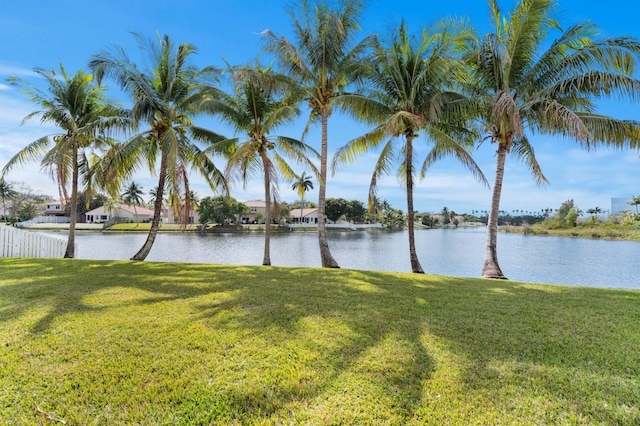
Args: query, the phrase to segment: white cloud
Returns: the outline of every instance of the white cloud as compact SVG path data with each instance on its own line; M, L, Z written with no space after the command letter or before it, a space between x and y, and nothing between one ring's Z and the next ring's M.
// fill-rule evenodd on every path
M0 76L4 76L8 77L12 76L23 77L33 77L38 75L32 70L28 68L14 65L0 63Z

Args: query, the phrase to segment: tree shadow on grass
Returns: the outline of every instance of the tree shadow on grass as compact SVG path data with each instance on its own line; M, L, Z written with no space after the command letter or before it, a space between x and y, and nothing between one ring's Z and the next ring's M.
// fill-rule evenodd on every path
M221 342L194 342L191 353L217 360L203 367L202 378L190 384L170 408L184 420L246 422L356 423L372 419L371 413L378 413L375 421L393 423L433 421L435 408L424 402L434 375L450 368L456 401L442 402L464 421L474 422L484 414L502 424L525 419L558 424L566 421L632 424L640 419L634 403L639 391L640 358L629 346L639 347L640 292L529 285L521 283L340 270L339 274L326 269L251 267L122 262L69 261L60 269L60 262L19 259L0 263L7 284L0 286L0 325L39 307L44 311L30 326L33 333L47 334L62 315L133 306L146 307L175 302L194 312L188 319L209 332L204 336L220 336ZM135 299L115 300L108 307L86 302L100 290L138 289ZM425 340L434 338L443 349L436 355ZM228 382L217 382L216 374L224 374ZM190 344L166 349L184 351ZM537 409L551 413L526 413ZM569 418L558 417L563 410Z
M482 280L476 281L477 291L470 291L469 284L457 279L447 279L445 285L434 290L426 300L425 319L428 323L430 332L448 342L450 351L466 361L461 373L463 390L470 402L491 396L486 402L505 410L503 414L516 419L538 409L532 418L538 423L571 423L640 424L640 411L635 402L640 391L640 354L637 350L640 345L640 292L634 291L536 285L523 283ZM447 291L448 305L440 304L442 291Z
M68 314L98 313L102 310L128 306L132 303L142 306L171 302L188 303L199 313L192 321L202 323L214 333L228 334L240 330L240 340L225 342L225 346L204 348L210 356L230 358L229 370L238 367L233 363L244 362L247 366L241 373L243 385L229 383L213 390L207 388L206 397L202 397L202 383L196 383L177 404L176 410L187 417L196 403L209 420L278 417L290 420L290 408L303 409L317 399L328 399L324 404L336 405L331 415L350 423L369 410L380 410L380 418L388 421L409 417L420 401L423 383L435 366L421 342L421 320L405 316L401 300L388 289L367 281L367 276L353 270L345 280L326 270L282 268L251 268L204 265L181 265L122 262L96 262L75 260L56 270L55 276L46 273L47 266L36 266L37 279L0 287L0 298L16 301L11 313L0 315L0 322L23 314L35 304L45 307L44 312L31 326L31 333L46 334L58 319ZM145 291L137 300L116 301L108 306L97 306L86 301L97 293L131 287ZM34 271L32 260L16 260L30 265L24 271ZM33 292L33 301L25 296L25 292Z
M273 421L291 421L291 412L308 411L295 421L350 423L371 419L371 412L379 411L379 422L397 422L411 417L421 399L423 382L428 379L435 366L432 358L421 342L422 319L408 315L403 306L407 301L385 287L383 278L377 285L368 281L369 275L350 270L348 277L338 277L330 271L317 269L273 268L284 281L272 281L262 274L243 280L245 291L220 303L198 305L202 319L213 330L243 330L242 339L256 341L252 356L254 363L242 372L244 387L221 390L211 403L217 407L219 397L229 405L228 420L235 418L269 418ZM230 359L244 358L243 349L232 348L227 355ZM324 413L314 413L314 406L323 406ZM331 413L332 418L321 418L327 412ZM207 418L207 421L220 421L220 418ZM288 371L280 375L279 369Z

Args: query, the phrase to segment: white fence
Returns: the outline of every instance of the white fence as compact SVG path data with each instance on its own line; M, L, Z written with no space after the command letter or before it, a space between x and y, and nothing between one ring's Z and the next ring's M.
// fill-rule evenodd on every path
M15 226L22 227L28 227L39 224L44 223L70 223L70 217L66 216L38 216L34 218L27 221L21 222L17 222Z
M0 226L0 257L27 257L50 258L63 258L66 250L67 241L59 238L42 234L22 230L9 226Z

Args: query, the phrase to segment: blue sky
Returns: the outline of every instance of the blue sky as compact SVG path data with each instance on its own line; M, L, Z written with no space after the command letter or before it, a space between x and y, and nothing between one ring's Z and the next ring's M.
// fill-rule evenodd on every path
M8 76L20 76L28 80L33 78L32 69L37 67L49 69L63 63L69 74L85 67L91 55L113 44L125 47L134 58L140 58L132 31L152 38L156 32L196 45L198 51L196 65L224 66L223 57L231 64L252 63L260 51L260 32L267 28L282 35L289 35L290 22L285 10L289 0L242 0L238 1L206 0L169 1L113 0L108 3L62 0L53 3L34 0L23 0L19 2L5 2L0 17L0 168L27 143L57 130L33 120L21 125L22 119L35 108L19 90L6 84ZM508 158L501 206L505 210L538 210L549 207L556 208L570 197L584 210L594 207L609 209L611 197L628 197L640 194L640 153L602 149L585 153L573 142L559 138L532 136L537 157L550 183L537 188L524 165ZM482 33L490 29L487 3L482 0L458 0L450 2L394 0L370 0L363 14L361 37L372 32L383 33L404 18L413 32L444 16L468 17ZM415 206L420 211L437 212L445 206L458 212L489 209L491 192L473 179L462 167L452 161L443 161L430 170L425 180L416 185ZM563 27L587 20L595 22L606 36L626 35L640 38L640 3L633 0L560 0L557 18ZM375 153L341 170L327 182L327 196L366 200ZM10 182L23 182L37 192L57 195L56 185L36 164L15 169L7 176ZM329 125L329 151L333 151L366 130L364 126L335 114ZM390 201L394 207L406 210L404 192L395 176L387 176L379 186L379 196ZM602 104L601 112L628 119L640 120L640 105L626 102L608 102ZM473 154L489 180L493 181L495 173L494 147L486 142ZM233 188L232 195L242 201L264 198L260 181L250 182L246 190L239 186ZM156 179L144 171L134 178L146 191L156 185ZM197 175L192 175L192 185L200 197L213 194ZM298 195L283 181L279 190L283 200L294 201ZM300 124L279 133L298 137L306 117L301 117ZM308 143L318 146L319 128L309 134ZM500 0L504 12L513 6L514 0ZM306 196L309 201L317 198L317 188ZM115 88L111 97L125 99Z

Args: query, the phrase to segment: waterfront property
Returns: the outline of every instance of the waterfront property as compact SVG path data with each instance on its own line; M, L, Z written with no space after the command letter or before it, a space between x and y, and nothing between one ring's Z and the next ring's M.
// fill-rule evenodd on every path
M46 204L44 211L41 213L46 216L64 216L64 207L62 203L57 201L51 201Z
M240 223L245 224L264 224L266 220L264 220L266 212L266 202L259 200L251 200L243 203L249 208L249 211L243 213L240 219Z
M129 222L144 222L151 221L154 213L153 210L140 206L132 206L119 204L111 207L102 206L87 212L85 215L86 223ZM161 219L164 222L168 221L166 216Z
M308 208L306 209L294 209L290 211L290 216L294 224L300 224L317 225L318 221L318 208ZM330 220L328 223L332 223Z

